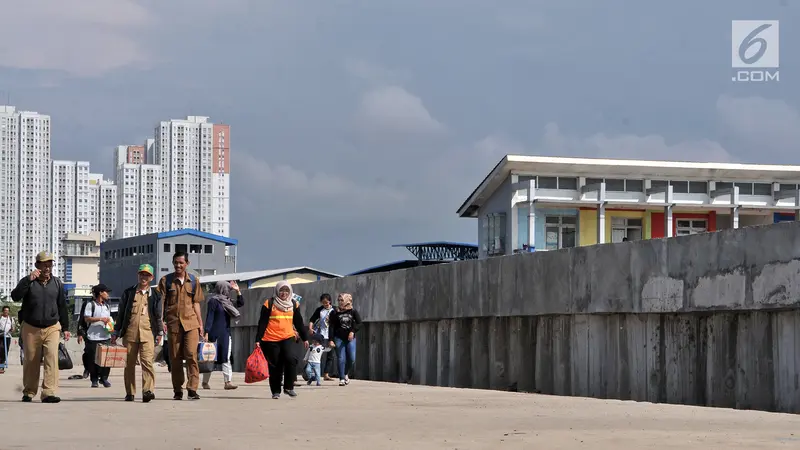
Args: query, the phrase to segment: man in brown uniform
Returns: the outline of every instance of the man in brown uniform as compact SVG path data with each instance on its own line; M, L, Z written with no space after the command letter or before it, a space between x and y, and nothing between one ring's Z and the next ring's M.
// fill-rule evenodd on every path
M161 278L158 285L158 290L163 299L167 335L170 348L171 372L174 394L174 400L182 400L183 396L182 388L184 381L183 360L186 361L187 382L188 399L197 400L201 397L196 393L199 386L198 344L202 338L203 329L201 316L200 303L205 299L198 279L185 271L189 264L188 255L183 252L176 252L173 256L173 262L174 272Z
M156 342L161 340L163 336L162 315L163 306L159 292L151 288L154 272L153 267L149 264L142 264L138 270L138 284L127 289L123 292L119 306L118 325L112 341L121 336L127 349L127 359L124 374L124 381L126 392L125 401L133 401L136 388L135 376L137 359L139 360L142 370L142 402L147 403L154 399L154 349Z

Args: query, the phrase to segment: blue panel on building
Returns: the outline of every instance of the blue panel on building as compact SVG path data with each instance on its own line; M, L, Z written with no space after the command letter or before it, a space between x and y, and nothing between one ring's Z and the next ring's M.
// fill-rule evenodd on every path
M791 213L784 213L776 212L773 216L774 222L772 223L777 223L789 221L794 221L795 219L795 215Z

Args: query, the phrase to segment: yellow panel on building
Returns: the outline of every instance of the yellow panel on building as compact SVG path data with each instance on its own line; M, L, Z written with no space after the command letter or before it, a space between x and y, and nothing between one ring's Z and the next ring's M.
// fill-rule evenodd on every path
M316 274L286 273L284 279L284 275L282 275L253 280L250 288L253 289L258 288L273 287L280 281L284 280L293 285L318 281Z
M604 241L609 244L612 239L612 218L642 218L642 239L650 239L651 235L650 218L650 213L645 211L606 210L605 219L605 226ZM597 210L580 210L580 226L579 245L584 246L597 244Z

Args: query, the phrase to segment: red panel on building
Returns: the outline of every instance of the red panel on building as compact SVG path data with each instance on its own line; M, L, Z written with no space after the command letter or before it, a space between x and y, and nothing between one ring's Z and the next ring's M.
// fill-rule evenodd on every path
M716 212L713 211L705 214L701 213L673 213L672 231L672 235L676 237L677 231L677 219L703 219L707 220L707 231L716 231ZM664 213L651 213L651 238L665 238L664 219Z
M212 139L213 143L212 152L212 173L230 173L230 126L215 124L213 127L213 134Z

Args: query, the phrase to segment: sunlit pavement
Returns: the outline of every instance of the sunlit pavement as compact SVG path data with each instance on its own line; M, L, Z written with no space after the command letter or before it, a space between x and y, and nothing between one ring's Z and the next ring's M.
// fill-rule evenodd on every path
M800 417L793 415L535 395L519 393L441 388L369 382L353 380L350 386L339 387L335 381L309 387L300 381L297 398L272 399L266 382L245 386L242 373L234 377L240 389L223 391L221 373L213 374L210 390L200 390L200 401L173 401L167 369L157 368L157 400L143 405L140 392L134 403L123 402L122 370L112 370L112 388L91 388L88 380L66 380L83 369L60 372L60 404L42 404L38 397L30 404L21 403L21 369L17 353L11 355L12 366L0 378L0 449L222 449L304 448L309 449L448 449L487 448L542 449L605 448L708 449L800 448Z

